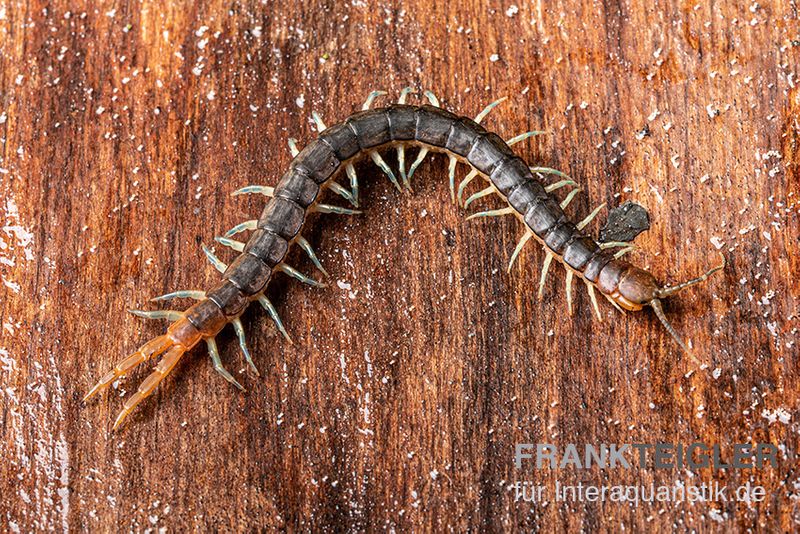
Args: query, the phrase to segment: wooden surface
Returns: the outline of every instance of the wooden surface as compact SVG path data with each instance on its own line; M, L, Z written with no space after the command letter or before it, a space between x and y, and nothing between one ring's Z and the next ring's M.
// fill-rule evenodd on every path
M748 2L516 2L486 7L483 2L346 3L115 2L101 4L60 1L0 2L0 319L0 530L288 529L293 530L692 530L791 531L800 528L798 301L798 185L800 154L800 22L796 0ZM126 315L126 307L154 308L147 299L174 289L209 288L219 276L203 259L200 245L261 211L262 199L229 196L244 184L274 184L290 161L286 138L311 139L313 109L331 124L348 116L377 87L395 96L406 85L435 90L446 107L471 116L498 96L511 96L485 123L506 137L534 128L551 133L518 146L523 158L569 172L586 190L569 207L577 219L601 202L638 201L650 210L653 229L639 238L632 258L668 282L681 280L714 265L719 247L730 263L723 274L671 301L666 312L694 347L692 357L680 353L650 312L622 316L603 303L604 323L593 319L585 289L576 291L576 316L566 316L563 269L552 269L543 300L535 298L543 252L529 245L510 274L504 269L522 229L511 219L467 223L448 199L445 158L433 157L414 177L414 195L399 195L372 165L360 165L365 214L355 218L318 217L306 233L331 275L329 288L316 291L282 277L268 290L296 344L288 346L262 311L251 308L244 321L261 378L249 374L230 330L219 338L224 362L248 388L241 394L214 372L204 350L195 350L118 433L109 432L112 418L146 372L142 369L87 406L80 399L101 373L165 326ZM515 443L654 443L770 442L781 448L779 468L741 471L514 469ZM544 483L636 484L713 481L729 485L762 484L769 496L764 502L627 505L615 503L514 503L513 482L525 480ZM309 261L293 252L293 264L311 273Z

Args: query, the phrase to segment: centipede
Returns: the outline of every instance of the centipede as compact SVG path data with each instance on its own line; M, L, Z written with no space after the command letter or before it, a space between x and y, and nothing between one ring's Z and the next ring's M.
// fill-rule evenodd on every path
M622 313L650 309L683 352L690 349L667 319L662 304L663 300L704 281L725 267L725 260L699 276L673 285L660 284L650 271L635 266L623 258L634 247L630 241L599 241L584 231L605 205L598 206L579 222L572 222L564 211L579 190L575 181L563 172L549 167L528 165L511 147L544 131L530 131L506 140L480 124L504 98L492 102L473 118L446 111L432 91L422 91L423 102L416 106L405 102L413 90L405 87L396 102L381 108L372 105L385 91L371 91L361 109L335 126L328 127L317 113L311 113L319 135L299 151L295 139L288 140L294 158L276 186L250 185L237 190L233 195L258 194L268 198L259 218L237 225L215 241L240 253L227 265L204 245L203 249L208 260L221 274L221 282L210 291L180 290L153 298L157 303L183 297L196 300L187 310L129 311L146 319L165 319L171 322L164 333L150 340L114 366L85 394L84 403L143 363L160 358L152 371L126 400L113 425L114 430L155 390L189 351L205 341L214 369L233 386L244 388L223 366L215 337L229 324L233 327L248 368L259 375L245 338L241 316L251 303L257 302L265 309L287 342L292 343L275 307L264 294L275 274L282 273L317 288L327 285L285 263L291 246L298 245L324 277L328 275L308 240L302 234L311 213L359 215L359 181L354 164L369 157L399 192L410 192L413 174L431 151L447 156L450 201L466 209L481 199L499 199L501 207L472 213L466 219L514 216L521 222L524 231L510 258L509 271L525 245L533 240L545 251L538 288L540 298L553 260L565 269L567 307L572 315L573 284L583 282L598 320L602 319L597 293ZM343 207L322 202L327 191L342 197L351 207ZM397 175L381 154L393 150L397 156ZM469 171L456 187L457 165L467 165ZM464 199L473 181L484 181L484 187ZM406 172L406 155L416 150L416 155ZM234 238L243 232L251 232L246 242ZM349 188L336 180L345 174ZM561 200L556 193L570 190Z

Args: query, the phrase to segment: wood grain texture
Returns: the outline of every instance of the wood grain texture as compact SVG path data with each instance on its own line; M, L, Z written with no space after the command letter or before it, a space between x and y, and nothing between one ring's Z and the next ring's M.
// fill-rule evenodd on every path
M90 2L0 2L0 319L0 529L5 530L281 529L311 531L370 530L599 530L790 531L800 529L798 298L798 179L800 175L800 19L796 0L751 3L574 1L500 3L356 2ZM462 211L448 203L445 158L435 156L418 171L413 195L399 195L371 164L359 166L366 214L356 218L318 217L307 234L332 277L330 288L315 291L281 277L269 291L296 344L285 343L264 313L251 307L244 320L261 378L248 373L230 330L219 339L224 361L248 389L241 394L215 374L204 351L195 350L119 432L110 433L110 421L145 373L141 370L88 406L79 399L102 372L164 327L125 314L126 307L151 307L148 298L174 289L209 288L219 278L198 247L261 210L261 200L229 196L244 184L275 184L290 160L286 138L311 139L310 111L317 110L331 125L357 109L370 89L386 89L394 98L405 85L435 90L446 107L471 116L498 96L511 96L485 123L506 137L534 128L551 132L517 148L529 162L563 169L586 189L569 207L578 219L599 202L638 201L651 211L652 229L639 238L635 260L665 280L679 281L716 263L715 242L730 260L724 274L670 302L667 312L694 347L692 356L681 354L650 313L621 315L605 304L602 324L593 318L585 290L576 291L576 316L567 318L561 268L552 270L544 299L535 298L543 252L529 245L510 275L504 269L522 229L512 219L464 223ZM778 470L515 470L515 443L654 443L770 442L782 448ZM516 503L510 485L518 479L544 483L636 484L713 481L728 485L762 484L769 497L762 503L653 504L634 507L613 503ZM293 263L309 272L310 263L294 251Z

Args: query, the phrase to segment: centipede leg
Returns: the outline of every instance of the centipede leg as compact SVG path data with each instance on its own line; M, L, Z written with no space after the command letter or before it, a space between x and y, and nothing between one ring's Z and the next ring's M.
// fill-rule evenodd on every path
M402 187L399 184L395 175L391 169L385 161L376 150L368 152L370 156L373 161L389 179L394 186L401 192L403 191Z
M244 249L245 243L231 239L217 236L218 237L214 237L215 241L238 252L242 252Z
M218 271L223 274L227 268L227 265L214 255L209 248L202 244L202 249L208 260L214 267Z
M538 291L538 297L541 298L543 294L545 283L546 278L551 264L554 257L552 253L548 252L543 263L540 279Z
M401 142L396 149L398 160L398 165L403 185L406 189L410 191L410 185L409 178L406 173L405 166L405 147ZM408 93L409 94L414 90L410 87L406 87L401 90L398 102L400 104L405 104Z
M457 197L459 204L463 204L462 197L464 191L469 184L478 174L477 169L472 169L461 182L459 185L457 193Z
M546 133L545 131L539 131L535 130L533 131L529 131L516 136L506 141L507 145L511 146L531 137L539 135Z
M149 299L153 302L164 301L171 300L177 298L188 298L196 300L201 300L205 298L207 294L203 291L197 290L180 290L158 296L151 299Z
M180 345L173 345L164 355L157 365L154 371L143 380L136 392L125 401L123 408L118 415L112 429L118 428L125 418L134 410L136 406L151 394L158 385L172 370L186 351L184 347Z
M375 90L370 93L362 106L362 111L365 111L369 109L374 101L378 96L385 95L387 94L386 91L379 90Z
M177 320L183 317L183 313L176 310L160 310L148 311L133 309L129 309L128 312L136 316L147 319L166 319L172 322Z
M417 157L411 165L409 169L408 175L408 179L409 183L413 175L417 168L423 161L430 149L424 147L420 149Z
M253 230L257 229L258 220L254 219L246 221L235 226L229 230L225 233L225 237L230 237L239 233L249 230Z
M507 99L507 97L503 97L486 106L475 118L474 121L479 124L480 124L483 119L498 105Z
M274 188L269 186L253 185L249 185L251 186L246 186L235 191L230 195L237 196L245 194L260 194L269 197L274 197Z
M347 208L325 204L316 204L310 211L314 212L330 214L354 215L363 213L359 210L354 210Z
M570 270L566 270L566 298L569 315L572 316L573 314L572 299L572 290L573 272Z
M257 298L259 303L270 316L279 331L290 344L293 344L293 341L287 332L276 309L269 299L261 293Z
M296 157L299 153L300 151L297 145L297 140L293 138L289 138L287 141L289 146L292 157ZM316 115L315 113L311 115Z
M288 265L281 263L275 267L275 270L281 271L290 276L310 286L320 288L327 287L326 283L315 280L301 273L295 269Z
M589 224L598 214L606 205L606 203L603 203L595 208L595 209L575 226L579 230L581 230Z
M348 163L345 168L346 172L350 180L351 192L354 207L358 207L359 203L359 188L357 175L354 167L352 163Z
M258 376L261 376L253 361L247 346L244 328L240 319L237 318L231 321L238 338L239 345L244 355L245 359L253 372Z
M529 240L533 234L530 230L527 230L520 240L513 252L506 272L510 272L515 261L517 257L525 245Z
M449 156L448 175L448 180L451 199L451 202L455 203L456 199L455 194L455 176L456 166L458 162L457 158L453 156Z
M543 174L551 174L559 176L565 179L571 179L568 175L559 170L547 167L538 166L528 167L532 173Z
M479 199L491 194L495 192L496 190L493 185L486 188L474 194L467 199L463 207L466 209L473 202Z
M596 297L595 290L594 292L594 287L591 283L584 279L584 283L586 284L587 290L589 294L591 302L597 317L599 321L603 320Z
M570 186L577 187L577 183L571 179L566 179L559 181L549 185L545 186L545 192L552 192L561 188L565 186Z
M327 127L324 122L321 118L319 114L315 112L312 112L312 119L314 122L318 132L322 132L327 129Z
M576 188L570 191L570 192L561 203L560 207L561 205L562 210L566 208L571 202L574 198L581 190L580 188Z
M509 207L481 212L476 213L471 215L466 218L466 220L470 220L475 218L484 217L494 217L506 215L514 213L515 211L513 207L509 206Z
M117 363L112 370L105 374L89 391L84 397L82 401L87 401L100 391L106 388L116 379L128 373L137 366L142 363L158 356L168 349L173 343L171 339L166 335L162 335L151 340L143 345L133 353Z
M206 341L210 357L211 357L214 369L226 380L244 392L243 386L226 370L222 364L219 352L214 338L209 336Z
M297 236L296 241L301 248L301 249L305 251L309 258L318 270L320 270L326 277L329 276L328 272L322 267L321 263L318 258L309 242L302 236Z

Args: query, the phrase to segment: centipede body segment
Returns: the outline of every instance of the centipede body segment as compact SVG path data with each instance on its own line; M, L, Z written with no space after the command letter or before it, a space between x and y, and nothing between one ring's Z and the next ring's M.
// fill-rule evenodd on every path
M546 250L539 286L540 293L553 260L566 268L567 304L572 311L572 283L578 281L585 284L598 319L602 318L597 300L598 293L620 310L637 311L649 305L673 337L686 350L686 346L666 320L660 301L684 288L700 282L723 267L724 263L697 278L672 287L662 287L650 273L621 259L632 247L631 243L618 241L598 242L582 231L602 209L602 205L576 224L570 221L563 211L579 190L572 189L561 202L554 193L577 184L559 171L545 167L531 167L513 152L511 145L540 132L530 132L505 140L479 123L500 100L491 104L473 119L457 115L442 109L433 93L426 92L430 105L409 105L404 102L411 90L402 91L399 103L376 109L368 109L380 92L373 92L361 110L335 126L327 127L315 113L314 118L321 135L298 152L293 139L289 142L295 157L276 186L254 185L239 190L236 194L260 194L270 197L258 219L237 226L217 241L241 253L229 266L205 249L208 258L222 274L222 281L210 291L179 291L154 299L163 300L179 297L195 298L197 302L185 311L135 312L140 316L173 320L166 333L152 340L115 366L86 394L86 400L145 361L161 357L154 371L143 381L136 392L128 398L115 422L115 428L170 372L185 353L204 340L216 370L232 384L241 387L221 363L214 337L229 323L233 325L249 366L255 370L239 317L250 303L256 300L266 309L285 338L290 339L274 307L263 294L272 277L280 271L313 286L325 285L284 263L291 246L297 244L305 251L316 267L325 273L309 242L301 235L308 213L315 212L353 215L358 210L321 203L324 191L331 190L358 208L358 179L352 162L365 156L371 158L397 188L409 190L412 176L430 150L449 156L448 174L451 200L467 206L484 198L500 198L501 207L475 213L468 218L514 215L522 223L525 232L511 257L509 269L527 242L534 240ZM397 150L400 180L379 153L389 147ZM487 186L463 201L465 190L475 178L482 178ZM459 162L471 167L466 177L456 188L455 171ZM406 150L420 150L406 173ZM236 241L233 236L244 231L252 232L247 242ZM540 180L543 175L553 175L561 179L549 185ZM349 189L335 181L343 173L349 180Z

